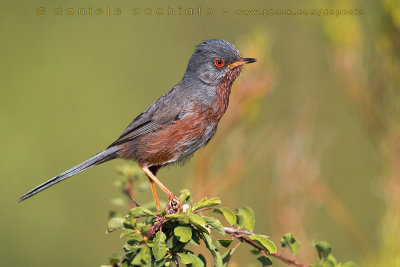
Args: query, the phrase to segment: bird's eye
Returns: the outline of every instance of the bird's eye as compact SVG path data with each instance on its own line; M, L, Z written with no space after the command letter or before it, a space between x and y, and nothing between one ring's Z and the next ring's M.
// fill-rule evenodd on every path
M223 59L219 58L218 58L214 60L214 63L216 67L221 68L225 65L225 63Z

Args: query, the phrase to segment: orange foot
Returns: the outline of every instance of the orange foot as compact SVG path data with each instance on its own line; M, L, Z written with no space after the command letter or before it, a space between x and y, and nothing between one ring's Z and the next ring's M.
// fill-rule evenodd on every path
M182 211L182 207L180 201L180 199L174 195L170 195L169 198L169 200L166 206L165 207L164 212L165 210L166 214L171 214L178 213Z

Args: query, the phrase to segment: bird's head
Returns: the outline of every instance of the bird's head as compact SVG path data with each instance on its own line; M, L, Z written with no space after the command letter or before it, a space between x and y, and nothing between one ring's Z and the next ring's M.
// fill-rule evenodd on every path
M218 85L228 79L231 80L236 78L244 64L256 62L257 60L253 58L245 58L241 57L238 50L233 45L226 41L218 39L213 39L204 41L196 46L196 48L189 61L185 76L187 78L199 80L208 85Z

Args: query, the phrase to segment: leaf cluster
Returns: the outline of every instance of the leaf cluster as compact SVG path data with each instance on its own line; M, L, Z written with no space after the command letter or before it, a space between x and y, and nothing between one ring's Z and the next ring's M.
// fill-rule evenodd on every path
M222 203L218 198L204 198L194 204L189 190L182 190L180 198L183 208L183 213L167 214L163 211L158 211L142 207L133 207L124 218L114 217L109 220L107 232L110 233L118 230L122 231L120 237L127 240L123 248L124 253L115 255L110 260L110 264L116 266L168 266L172 263L180 263L199 267L207 265L205 256L194 252L195 248L203 243L213 258L215 266L227 266L235 249L229 249L233 239L216 239L215 235L222 238L226 235L225 229L219 219L204 214L212 209L215 214L221 214L233 229L253 240L261 246L266 252L276 252L276 247L272 241L265 237L248 232L254 229L254 212L248 207L238 209L236 214L226 207L214 208ZM222 254L221 250L226 250Z
M239 208L234 211L226 207L221 207L221 201L217 198L204 198L194 204L190 191L186 189L181 191L180 200L182 207L182 212L170 214L162 210L157 211L153 205L139 206L133 198L133 185L141 182L141 173L137 168L131 167L120 168L121 179L115 183L130 200L137 205L124 216L117 216L116 212L112 212L108 225L107 233L121 231L120 238L126 241L123 247L123 253L116 254L111 257L108 266L120 266L124 267L143 266L178 266L183 263L189 266L200 267L207 266L206 255L197 252L199 247L206 247L213 261L207 265L220 267L227 266L237 248L242 244L250 245L250 252L255 255L262 267L272 265L272 259L284 262L287 266L334 267L357 267L354 262L339 263L333 255L330 245L323 241L313 243L319 259L314 265L304 265L295 261L295 257L300 251L300 243L291 232L283 235L280 240L281 250L279 252L274 242L267 236L253 233L255 222L254 211L248 207ZM124 201L120 200L111 202L119 207ZM145 186L140 186L141 190L145 190ZM289 253L288 257L283 256Z

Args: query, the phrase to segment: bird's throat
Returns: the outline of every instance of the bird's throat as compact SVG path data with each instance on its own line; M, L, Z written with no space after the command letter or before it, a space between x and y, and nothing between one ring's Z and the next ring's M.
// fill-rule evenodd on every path
M232 84L239 75L241 71L242 67L237 67L232 69L226 74L217 87L217 93L215 98L212 104L213 110L215 114L218 119L219 120L225 112L227 110L229 102L229 98L231 91Z

